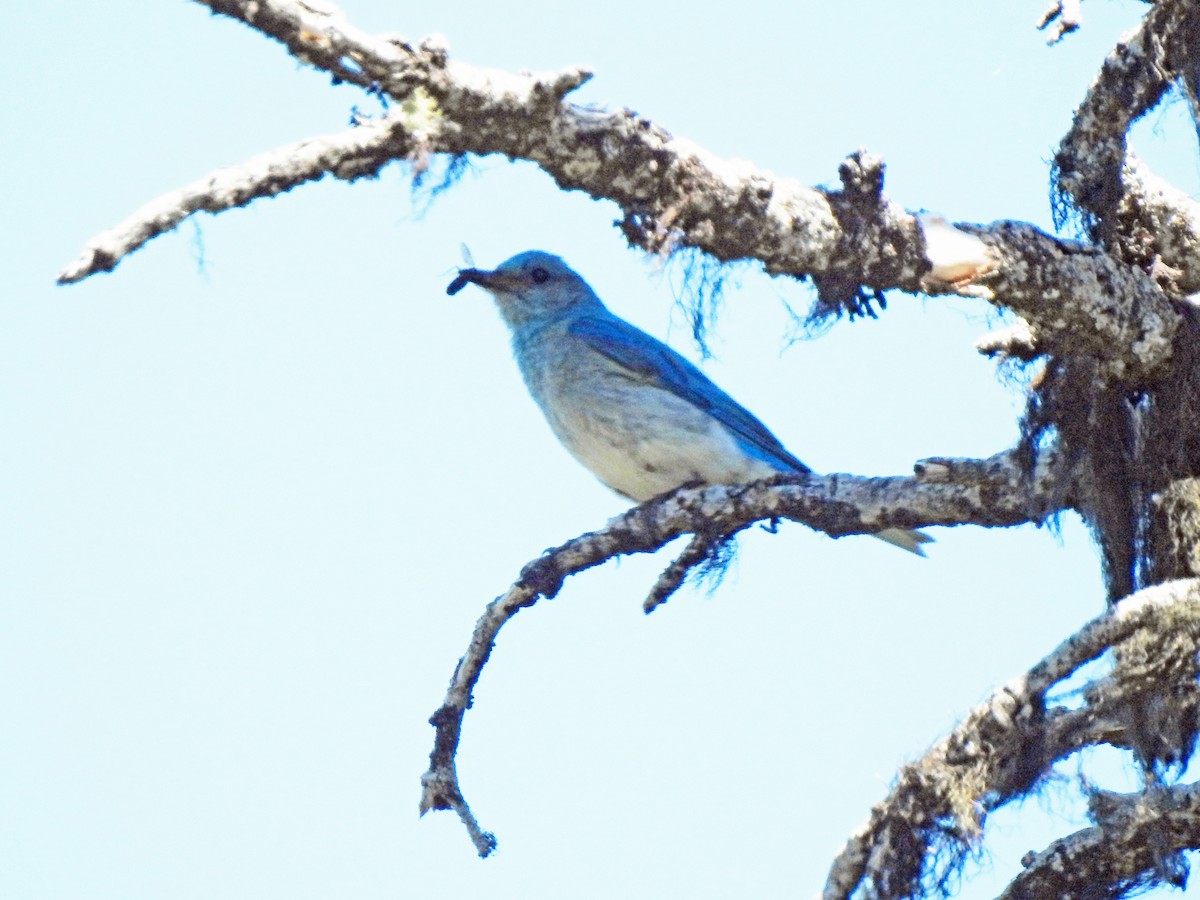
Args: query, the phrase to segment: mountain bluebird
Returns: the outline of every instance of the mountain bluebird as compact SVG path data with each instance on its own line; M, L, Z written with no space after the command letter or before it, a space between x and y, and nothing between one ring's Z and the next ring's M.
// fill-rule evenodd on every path
M644 501L689 483L742 484L779 475L811 472L765 426L674 350L611 313L582 278L557 257L541 251L529 251L513 257L494 270L462 269L446 290L453 295L470 282L489 290L512 334L514 354L525 383L561 443L608 487L634 501ZM873 535L923 557L922 544L932 539L917 530L887 529Z

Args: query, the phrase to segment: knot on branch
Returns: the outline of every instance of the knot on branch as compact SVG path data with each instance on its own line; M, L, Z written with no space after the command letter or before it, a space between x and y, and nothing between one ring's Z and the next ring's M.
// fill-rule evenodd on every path
M1038 358L1041 354L1036 335L1028 322L1019 318L1014 324L988 333L976 341L975 348L980 354L1002 362L1028 363Z
M435 33L422 38L417 45L416 49L428 64L437 69L445 69L448 61L450 46L445 36L439 33Z
M528 563L521 569L516 586L525 588L532 592L527 602L522 606L532 606L540 596L552 600L560 591L568 574L559 563L559 556L552 550L548 550L543 555Z
M819 296L809 316L809 325L816 325L830 318L876 317L887 306L883 290L872 285L897 285L914 291L918 286L918 276L928 270L929 264L920 253L922 243L916 223L910 219L903 224L891 214L883 191L885 164L879 156L858 149L839 165L840 190L827 190L825 194L840 230L839 250L833 254L828 268L811 276Z
M591 79L594 73L588 69L577 65L564 70L547 79L539 80L535 88L537 94L551 97L556 101L560 101L567 95L576 90Z
M881 200L886 166L881 156L869 153L863 148L849 155L839 166L838 172L844 195L857 197L876 202Z

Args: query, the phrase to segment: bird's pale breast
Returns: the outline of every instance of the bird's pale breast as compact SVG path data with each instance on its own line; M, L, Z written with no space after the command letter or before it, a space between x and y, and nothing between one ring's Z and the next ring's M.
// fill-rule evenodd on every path
M748 452L726 427L679 396L635 378L627 369L588 349L571 346L578 340L564 331L551 342L539 342L553 350L517 356L532 394L542 408L556 436L575 457L609 487L636 501L646 500L690 482L715 483L743 483L767 477L782 471Z

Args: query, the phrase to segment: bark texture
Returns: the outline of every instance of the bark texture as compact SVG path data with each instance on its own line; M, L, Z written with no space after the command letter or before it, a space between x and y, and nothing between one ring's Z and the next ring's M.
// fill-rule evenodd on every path
M722 159L628 109L598 110L568 101L591 74L584 69L526 75L479 68L453 58L440 37L419 41L362 32L325 0L198 0L204 7L259 31L300 61L390 100L389 112L342 132L278 147L151 201L90 242L58 278L64 285L113 269L128 255L198 211L222 212L330 175L346 180L372 177L393 160L424 169L431 154L499 154L536 163L560 188L614 201L622 211L618 225L632 247L661 255L686 248L718 263L752 259L768 274L808 279L818 288L814 319L880 314L886 290L979 296L1017 317L1016 324L979 341L980 352L1035 370L1019 448L983 460L929 459L916 464L914 478L871 479L841 475L682 490L644 504L526 564L516 582L485 608L432 722L437 731L420 810L455 809L481 856L496 848L463 797L455 767L463 720L499 630L518 612L558 593L567 578L622 554L653 552L684 535L689 543L648 592L646 612L664 603L696 568L719 564L733 536L754 522L798 521L834 536L933 525L1009 526L1076 509L1090 525L1102 550L1109 609L971 713L924 757L902 768L891 791L834 861L823 896L898 898L938 892L979 843L990 811L1036 792L1060 761L1100 743L1128 750L1141 768L1145 789L1129 797L1092 792L1092 826L1029 856L1005 897L1117 897L1150 884L1184 882L1186 850L1200 848L1197 789L1173 782L1193 755L1200 718L1200 326L1193 294L1200 290L1200 205L1149 171L1128 149L1129 128L1177 88L1200 118L1200 5L1191 0L1157 0L1138 29L1114 48L1082 101L1054 159L1055 205L1061 222L1076 221L1082 239L1069 241L1018 221L953 225L900 208L884 192L884 161L863 150L840 162L837 188L809 186L740 161ZM1083 689L1083 704L1067 707L1052 692L1063 680L1105 653L1113 662ZM1081 2L1051 2L1040 23L1055 43L1082 26Z

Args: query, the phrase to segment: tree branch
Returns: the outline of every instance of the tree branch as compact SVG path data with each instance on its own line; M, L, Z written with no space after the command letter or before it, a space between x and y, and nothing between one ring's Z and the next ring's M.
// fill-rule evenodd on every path
M1051 45L1058 43L1068 34L1078 30L1082 24L1082 0L1052 0L1049 6L1037 23L1037 29L1042 30L1049 29L1047 43Z
M990 358L1003 360L1012 359L1029 362L1042 355L1028 322L1020 318L1010 326L987 333L976 341L975 346L978 352Z
M1006 307L1025 320L1040 354L1092 356L1101 362L1101 370L1107 378L1132 384L1147 381L1161 373L1171 357L1173 339L1181 324L1181 315L1148 275L1118 261L1094 247L1051 237L1028 223L1000 222L984 227L960 225L960 229L976 234L991 248L998 270L988 284L997 297L996 305Z
M352 133L323 138L333 149L301 142L199 182L148 205L113 231L91 240L83 257L59 277L65 284L114 267L122 256L198 209L217 212L316 178L323 159L338 178L374 175L389 159L422 158L429 152L495 154L536 162L560 187L615 201L623 210L622 229L630 243L656 254L691 245L722 261L757 258L769 273L812 278L827 309L860 310L863 299L889 289L932 293L975 292L1027 319L1045 353L1072 350L1098 355L1114 377L1139 381L1150 377L1166 363L1179 316L1152 278L1093 249L1047 236L1031 226L1007 223L963 229L981 239L996 266L988 285L930 283L924 231L915 217L883 195L883 162L865 153L854 154L840 166L841 189L807 187L740 161L722 160L629 110L604 111L563 102L563 97L590 77L582 68L544 75L518 75L474 67L449 59L443 42L433 39L414 45L400 38L367 35L332 14L311 11L318 4L280 0L203 0L213 11L237 19L284 44L298 59L331 72L336 78L381 91L401 103L402 113L371 125L362 137ZM283 161L293 151L301 157L293 167Z
M1167 289L1180 293L1200 292L1200 204L1186 193L1155 174L1131 152L1127 155L1121 178L1124 191L1115 213L1125 233L1135 235L1145 245L1140 255L1149 259L1150 274Z
M1200 42L1200 8L1191 0L1161 0L1153 5L1137 30L1112 50L1076 112L1070 128L1054 158L1058 190L1085 213L1095 235L1132 263L1148 270L1159 259L1178 271L1181 291L1200 289L1200 256L1192 239L1199 229L1198 206L1173 189L1160 190L1164 183L1148 173L1143 165L1127 157L1128 133L1134 122L1162 101L1176 79L1187 75Z
M1048 691L1084 665L1144 629L1175 631L1184 626L1193 634L1200 628L1200 580L1188 579L1163 583L1128 597L1075 633L1026 673L1002 687L919 760L903 767L889 796L872 810L869 821L852 836L833 864L822 896L827 900L845 900L868 882L880 898L899 898L915 893L921 883L941 883L980 837L987 813L1015 798L1026 795L1054 763L1082 747L1105 741L1127 746L1129 731L1137 726L1128 720L1128 708L1144 701L1137 686L1122 684L1116 677L1105 679L1087 700L1092 709L1076 711L1048 707ZM1070 896L1068 892L1051 891L1027 896ZM933 871L940 855L943 871ZM1155 690L1168 690L1161 682Z
M112 229L90 239L80 257L59 274L58 284L72 284L99 272L111 271L123 258L161 234L174 229L191 214L202 211L216 213L247 205L255 199L276 196L306 182L321 180L327 173L348 181L377 174L385 164L413 153L418 144L410 133L408 120L399 111L377 121L370 121L348 131L302 140L253 157L237 166L220 169L184 187L150 201Z
M1165 883L1182 890L1186 885L1188 866L1179 851L1200 847L1200 783L1183 786L1157 786L1138 794L1122 795L1100 792L1093 794L1091 809L1097 825L1051 843L1047 848L1022 860L1026 870L1017 876L1000 896L1000 900L1036 900L1047 897L1121 898L1135 889Z
M1103 219L1113 209L1120 196L1120 172L1126 156L1127 132L1134 122L1157 104L1168 89L1177 69L1171 58L1185 52L1196 21L1196 6L1188 0L1162 0L1151 8L1137 30L1126 40L1119 42L1106 60L1079 107L1055 157L1060 189L1074 198L1079 207Z
M1200 30L1200 10L1192 0L1158 0L1134 38L1112 51L1055 158L1060 188L1097 224L1095 232L1114 252L1056 239L1024 223L942 226L936 243L927 225L885 196L883 160L860 151L841 163L839 188L808 187L741 162L720 159L628 110L605 111L564 102L591 74L579 67L543 75L516 75L457 63L438 38L418 43L356 30L326 0L197 0L283 43L295 58L398 102L399 108L346 132L294 143L220 171L151 202L113 229L89 241L82 256L59 276L63 285L115 267L121 259L198 211L221 212L331 174L347 180L376 175L391 160L422 162L430 153L504 155L537 163L560 187L615 201L622 209L621 229L632 245L659 254L691 245L719 260L760 259L768 273L812 278L827 311L859 310L886 289L975 294L1017 313L1029 327L984 344L983 350L1028 358L1047 353L1091 356L1106 377L1133 385L1154 378L1167 364L1181 315L1163 292L1200 289L1200 206L1163 183L1127 154L1127 131L1189 68ZM513 586L486 607L432 722L437 732L419 808L456 810L481 857L495 850L495 838L480 827L460 789L456 767L463 720L500 630L519 610L556 595L568 577L621 554L654 552L681 535L695 536L650 590L647 612L665 600L733 535L755 521L792 519L839 537L894 527L1038 522L1074 501L1049 467L1027 479L1009 453L986 460L925 459L914 478L805 477L743 485L685 489L642 505L528 563ZM976 710L919 761L903 768L893 789L835 860L824 891L827 898L845 898L866 886L882 898L911 895L923 881L942 879L980 835L988 812L1031 790L1056 762L1083 747L1103 742L1139 750L1145 743L1133 713L1145 697L1118 674L1092 685L1083 709L1047 708L1050 688L1142 628L1200 627L1200 583L1187 579L1138 592L1092 622ZM1134 798L1096 801L1098 827L1062 840L1032 859L1008 891L1014 897L1172 878L1172 853L1200 843L1195 789L1154 787ZM1078 2L1054 4L1043 25L1058 19L1058 37L1077 26Z
M869 533L887 527L969 524L1012 525L1041 520L1054 511L1047 498L1055 495L1052 472L1043 466L1029 481L1008 453L985 460L935 459L919 462L917 478L866 478L844 475L796 477L746 485L685 488L631 509L596 532L585 534L549 551L525 566L515 584L489 604L476 624L467 649L457 666L442 705L429 720L437 730L429 769L422 778L421 812L453 808L464 822L480 856L487 856L495 847L495 838L480 828L460 789L455 761L465 711L501 628L520 610L556 596L567 578L619 555L655 552L683 534L697 535L686 551L661 577L646 605L648 613L682 583L687 570L704 558L715 537L728 537L758 520L796 520L834 536Z

